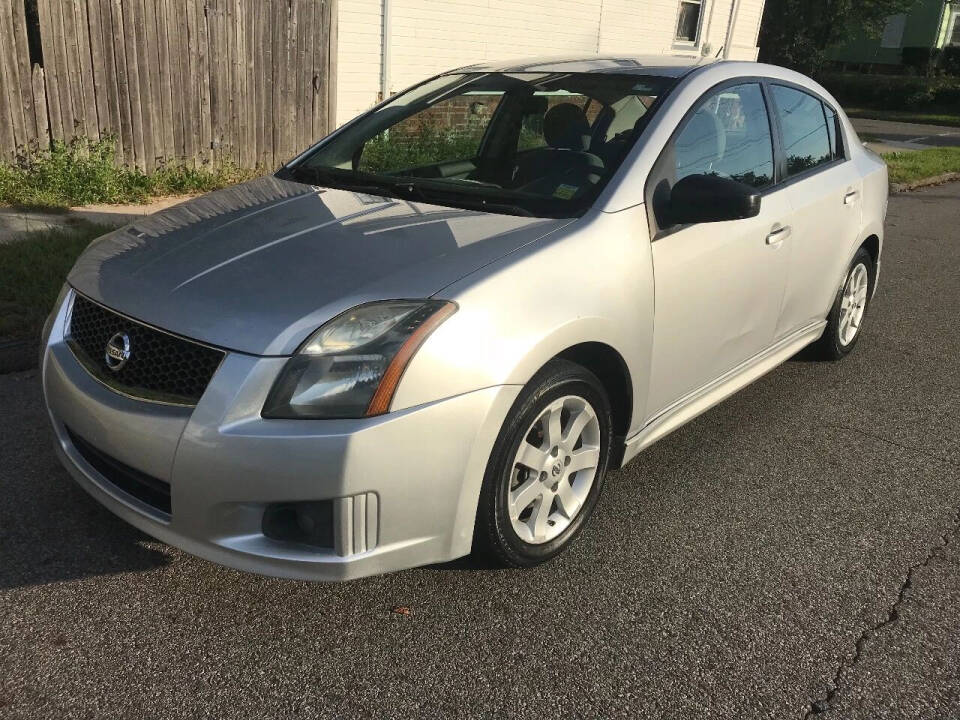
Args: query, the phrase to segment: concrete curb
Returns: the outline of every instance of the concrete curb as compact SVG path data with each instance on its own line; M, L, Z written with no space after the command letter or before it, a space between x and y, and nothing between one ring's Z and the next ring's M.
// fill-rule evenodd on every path
M108 226L119 227L134 222L143 217L191 199L197 195L184 195L167 197L142 205L104 205L100 204L61 209L56 211L33 210L4 206L0 206L0 243L16 240L23 234L38 230L46 230L68 228L80 221L84 221Z
M38 363L39 339L28 339L0 340L0 374L22 371L36 368Z
M911 183L891 183L891 192L898 193L902 193L909 192L924 188L960 180L960 172L951 172L929 178L925 178Z

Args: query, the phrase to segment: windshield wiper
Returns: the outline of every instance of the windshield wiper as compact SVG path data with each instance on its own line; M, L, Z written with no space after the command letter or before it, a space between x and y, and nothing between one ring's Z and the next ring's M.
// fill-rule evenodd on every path
M289 178L295 181L349 190L374 195L383 195L392 189L392 183L381 183L363 179L355 179L336 172L327 171L323 168L299 166L292 169L288 172Z
M467 184L458 187L455 182L444 182L443 186L429 180L424 183L406 180L392 184L394 191L407 199L415 199L427 203L448 203L471 209L529 217L534 217L533 213L520 205L498 197L489 197L489 190L485 189L481 185Z
M456 182L444 182L442 187L433 179L411 178L375 178L363 176L356 178L350 176L349 172L319 167L299 166L283 173L294 181L338 188L367 194L392 197L431 204L445 204L488 212L534 217L534 213L519 204L492 194L491 190L480 185L468 184L456 188Z

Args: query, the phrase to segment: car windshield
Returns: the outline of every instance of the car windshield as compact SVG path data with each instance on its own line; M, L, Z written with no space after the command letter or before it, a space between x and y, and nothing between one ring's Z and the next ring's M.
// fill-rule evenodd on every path
M666 77L626 74L568 73L470 73L442 75L415 87L354 121L283 172L285 176L301 182L442 205L538 217L576 217L586 210L615 172L674 80Z

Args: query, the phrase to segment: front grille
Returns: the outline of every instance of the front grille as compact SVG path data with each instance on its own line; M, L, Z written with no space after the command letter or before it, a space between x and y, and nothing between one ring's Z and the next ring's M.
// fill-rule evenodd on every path
M120 490L155 509L167 520L171 514L171 499L169 483L146 474L119 461L102 452L75 434L68 426L66 431L77 452L99 473L109 482Z
M191 406L196 405L224 356L224 352L153 328L116 313L76 293L70 318L68 343L76 356L91 374L113 389L139 399ZM107 344L119 333L125 333L129 340L129 357L118 369L111 369L106 360Z

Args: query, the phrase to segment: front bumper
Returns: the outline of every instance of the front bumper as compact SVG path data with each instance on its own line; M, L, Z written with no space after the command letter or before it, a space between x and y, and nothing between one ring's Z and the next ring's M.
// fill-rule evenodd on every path
M374 418L355 420L264 420L259 416L265 397L286 359L228 353L196 408L166 406L125 397L99 383L78 363L63 337L65 301L52 322L43 357L43 387L62 463L85 490L119 517L160 540L217 563L263 575L312 580L343 580L453 559L469 553L480 486L490 450L520 387L501 385ZM335 546L321 549L266 538L261 529L263 511L269 503L333 500ZM124 491L94 466L69 434L134 470L169 483L171 513L166 515Z

